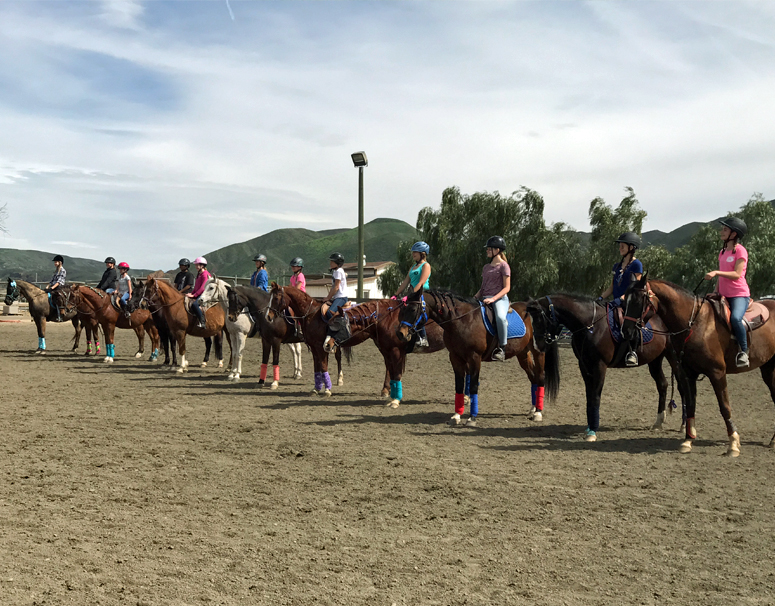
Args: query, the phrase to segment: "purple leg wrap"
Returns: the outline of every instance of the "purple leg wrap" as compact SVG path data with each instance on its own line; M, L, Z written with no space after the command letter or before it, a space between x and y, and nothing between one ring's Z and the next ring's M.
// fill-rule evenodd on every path
M332 383L328 372L323 373L323 375L325 381L325 385L327 389L331 389L332 385Z
M315 384L315 389L320 392L323 388L324 382L323 377L323 373L319 372L315 372L314 374Z

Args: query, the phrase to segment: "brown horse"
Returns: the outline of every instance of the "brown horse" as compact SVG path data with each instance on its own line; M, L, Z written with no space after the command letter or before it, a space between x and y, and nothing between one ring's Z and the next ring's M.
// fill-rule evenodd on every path
M159 334L148 310L140 309L133 312L129 318L112 304L110 295L101 290L87 286L71 286L73 302L77 305L80 314L87 316L92 315L95 322L101 326L104 334L107 354L103 362L110 363L114 362L115 352L114 336L116 328L127 329L133 329L138 336L139 348L135 358L141 358L144 350L144 337L146 330L151 338L152 344L152 353L149 361L154 361L158 358L159 344Z
M740 438L732 419L725 375L751 371L758 367L775 403L775 321L771 318L756 330L749 333L749 346L750 366L742 368L736 367L735 360L738 349L726 319L720 317L715 303L700 297L672 283L661 280L647 280L645 274L626 294L627 315L631 318L625 322L625 329L630 330L651 314L656 314L664 321L680 361L682 372L681 381L686 383L686 434L679 451L690 453L695 435L696 382L700 374L707 376L714 390L722 417L725 421L729 442L726 455L735 457L740 455ZM759 301L769 310L771 317L775 312L775 300ZM769 446L775 448L775 434Z
M479 301L445 292L430 290L416 292L409 296L406 307L401 310L399 316L400 324L397 329L398 336L405 341L410 340L414 332L428 319L435 320L444 331L444 340L455 375L455 412L449 424L456 425L461 423L461 416L464 412L466 375L470 375L470 418L464 423L471 428L477 426L479 376L482 361L490 361L492 351L497 343L495 338L488 334L481 316L481 309ZM545 354L534 347L532 325L525 303L514 303L510 306L519 313L525 324L525 336L509 339L504 351L507 359L516 356L533 386L533 393L543 393L544 383L544 356L557 356L556 346L547 348ZM559 377L549 376L547 383L549 398L555 398Z
M177 344L180 357L180 365L176 371L182 373L188 369L188 362L185 357L186 349L186 334L198 337L215 337L216 355L219 361L218 368L223 367L222 342L225 320L225 313L220 305L216 305L205 310L206 328L199 328L196 316L187 309L185 303L185 296L164 281L149 276L145 283L139 287L142 291L142 300L147 300L152 304L156 304L160 307L171 333ZM230 335L226 334L228 340Z
M596 441L600 421L599 406L607 368L624 368L622 347L627 343L615 344L607 322L607 307L589 298L566 294L555 294L528 302L527 311L531 316L536 343L539 348L555 343L564 325L571 333L571 343L586 387L586 404L587 424L585 441ZM665 335L665 324L657 317L651 320L654 335L651 341L639 345L636 349L639 365L648 365L649 371L656 384L659 396L657 417L652 429L661 429L666 417L666 400L668 383L663 370L663 360L666 356L673 369L677 370L677 361L671 344ZM552 367L557 359L547 358L547 373L554 375L556 371ZM679 381L679 391L683 392Z
M46 349L45 334L47 321L72 321L75 331L73 352L77 350L80 333L80 325L75 307L69 299L69 291L64 290L61 294L65 295L65 307L60 309L59 319L55 307L49 303L49 294L31 283L21 280L8 278L7 291L4 304L10 305L22 296L27 300L29 307L29 312L35 322L39 339L38 348L35 353L44 354Z
M397 409L402 398L402 377L408 343L401 340L395 334L401 302L393 300L375 300L345 308L344 312L349 320L352 336L338 344L347 354L350 348L372 338L383 357L386 367L386 384L383 388L383 395L389 392L391 400L386 405ZM314 394L330 395L331 382L328 372L328 352L324 347L329 325L324 321L320 312L321 302L293 287L281 287L272 282L270 305L267 314L270 318L280 314L281 310L290 307L297 318L301 321L304 338L313 356L315 379ZM428 336L434 347L428 348L436 352L443 347L438 338L438 331L431 327Z

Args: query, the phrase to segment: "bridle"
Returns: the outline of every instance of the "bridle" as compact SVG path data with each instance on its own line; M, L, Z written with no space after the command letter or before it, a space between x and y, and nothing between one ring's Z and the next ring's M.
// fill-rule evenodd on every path
M424 295L422 293L419 300L415 301L407 301L403 304L407 306L407 308L411 305L420 305L420 311L415 318L414 322L400 321L399 326L406 326L411 334L415 333L427 323L428 317Z
M554 343L559 339L562 329L562 327L557 317L554 305L549 296L548 295L544 297L547 301L549 313L551 314L551 318L546 312L543 305L536 301L536 305L528 308L528 311L537 308L541 315L545 327L544 334L544 340L547 345L550 345Z
M7 292L5 299L5 304L10 305L19 298L20 294L20 288L14 279L8 282L8 287L13 290L9 293Z

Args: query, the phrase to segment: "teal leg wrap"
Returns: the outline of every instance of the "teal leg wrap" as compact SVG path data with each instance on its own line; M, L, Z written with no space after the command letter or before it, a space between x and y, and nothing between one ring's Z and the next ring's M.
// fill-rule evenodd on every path
M391 399L395 399L396 397L396 381L392 380L390 380L390 395Z
M400 401L402 400L402 383L400 380L396 380L398 381L395 381L396 387L395 394L394 398Z
M41 338L43 337L39 338L39 349L44 350L46 349L46 345L45 338Z

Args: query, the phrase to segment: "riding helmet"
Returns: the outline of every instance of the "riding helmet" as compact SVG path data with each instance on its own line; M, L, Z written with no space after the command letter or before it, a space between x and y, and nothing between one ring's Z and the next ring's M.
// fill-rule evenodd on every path
M58 261L62 263L64 263L64 259L62 255L56 255L52 260L53 262L57 262Z
M632 232L623 232L615 241L615 243L622 243L627 244L633 246L637 249L641 246L641 238L636 233Z
M303 267L304 263L302 258L298 257L294 257L290 262L290 266L293 267Z
M344 262L344 258L342 254L337 252L330 254L329 259L330 261L334 261L337 265L341 266Z
M202 257L198 257L194 260L194 264L207 265L207 261L206 258Z
M118 268L121 269L130 269L130 268L129 264L125 262L122 262L118 264Z
M181 258L178 264L180 266L190 267L191 263L189 259L187 258Z
M736 217L729 217L721 220L720 221L721 224L727 227L731 230L737 232L738 239L742 238L746 235L747 231L747 226L744 221Z
M429 254L430 250L429 246L426 242L422 241L417 241L411 248L411 252L417 252L422 253Z
M111 263L115 265L116 261L114 257L110 256L105 259L104 263Z
M266 256L262 254L257 254L259 255L254 256L253 261L257 262L260 261L265 263L267 262L267 258Z
M487 241L485 248L497 248L501 250L501 251L505 251L506 247L505 240L500 236L491 236Z

